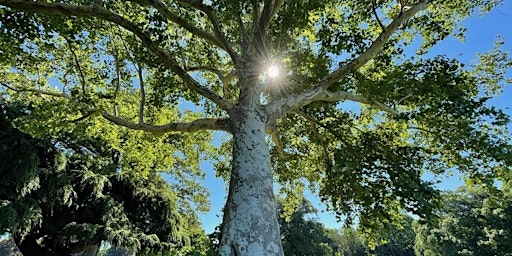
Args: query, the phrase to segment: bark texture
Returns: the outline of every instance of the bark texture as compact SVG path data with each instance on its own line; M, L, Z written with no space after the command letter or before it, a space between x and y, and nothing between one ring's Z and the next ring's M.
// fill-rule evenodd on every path
M282 248L276 206L274 198L272 173L269 150L265 140L265 134L266 116L262 107L237 106L232 112L233 150L233 159L228 198L224 211L224 221L220 251L221 255L242 256L284 255Z

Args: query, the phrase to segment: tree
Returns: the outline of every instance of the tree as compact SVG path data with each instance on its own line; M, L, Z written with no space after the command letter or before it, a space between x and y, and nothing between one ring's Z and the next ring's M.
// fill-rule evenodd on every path
M462 188L454 192L447 193L444 198L444 206L439 212L439 218L433 223L418 224L415 226L416 238L415 251L417 255L448 255L512 255L512 231L511 226L512 214L512 210L510 189L505 187L511 185L506 183L504 189L500 191L492 191L484 187Z
M415 240L416 235L413 226L413 218L407 214L403 214L402 217L403 218L398 227L392 228L391 230L387 230L385 237L383 238L384 242L376 247L374 251L376 255L381 256L389 255L398 256L415 256L414 250Z
M502 86L504 70L511 66L509 59L497 49L481 57L482 62L474 70L444 56L428 58L424 55L430 47L449 35L464 36L461 20L479 10L484 12L499 4L499 0L412 0L389 1L223 0L202 1L192 0L74 0L52 1L0 0L1 14L2 85L11 97L21 98L31 94L49 101L66 101L68 106L45 115L51 127L66 127L70 120L97 124L107 121L120 126L152 133L183 133L207 130L225 131L231 134L232 152L217 158L231 163L231 168L219 174L229 178L229 191L224 213L221 247L222 255L283 255L273 190L274 175L285 191L293 191L305 182L317 188L320 196L338 214L349 214L349 221L359 216L362 227L376 226L376 219L389 220L403 209L425 217L435 208L438 194L429 183L421 180L421 172L428 171L438 174L455 168L468 177L484 180L493 175L490 165L510 166L510 148L502 132L509 118L499 110L487 106L486 101ZM197 114L177 113L179 102L195 103ZM423 39L414 59L406 57L403 51L412 49L418 35ZM339 102L355 102L361 109L354 111ZM263 71L272 64L272 71Z
M284 255L290 256L313 255L333 255L332 248L329 247L328 242L328 238L326 235L326 231L323 225L314 219L310 219L312 214L316 214L316 209L312 206L311 202L304 200L300 205L290 216L286 216L282 206L280 204L281 216L279 219Z
M365 240L357 231L350 227L345 227L344 229L340 230L338 238L336 239L339 246L338 250L342 256L366 256L370 254L370 250Z
M36 139L12 126L10 120L17 118L31 111L18 105L1 104L0 109L0 171L2 177L0 193L0 233L9 232L23 255L67 255L92 249L92 255L96 255L99 244L103 241L135 251L156 251L169 250L173 247L189 245L191 238L199 225L192 215L185 218L176 205L177 196L160 176L153 176L143 179L132 175L128 172L120 173L118 152L109 148L100 140L86 137L83 133L77 134L69 134L60 138L46 139Z

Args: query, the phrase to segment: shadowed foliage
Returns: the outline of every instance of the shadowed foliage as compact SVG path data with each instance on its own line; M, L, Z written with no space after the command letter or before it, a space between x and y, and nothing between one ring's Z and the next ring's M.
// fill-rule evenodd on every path
M86 137L82 134L68 134L61 138L37 139L19 130L9 122L28 111L18 106L2 104L0 111L0 172L2 177L0 189L0 233L9 232L24 255L68 255L85 250L104 241L136 251L142 250L157 251L168 250L172 247L190 245L190 234L187 229L193 226L194 216L185 217L177 211L176 196L167 183L157 174L145 178L137 177L122 173L118 167L118 153L96 139Z

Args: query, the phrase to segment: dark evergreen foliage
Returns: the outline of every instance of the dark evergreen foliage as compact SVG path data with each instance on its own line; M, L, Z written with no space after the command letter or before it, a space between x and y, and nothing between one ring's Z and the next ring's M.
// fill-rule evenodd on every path
M156 174L143 178L131 176L123 173L117 167L118 155L95 138L86 138L80 133L64 135L60 137L38 139L22 132L11 125L10 120L31 111L19 106L2 104L0 110L0 177L0 233L10 233L24 255L68 255L85 250L104 241L136 251L142 250L159 251L189 244L190 240L186 229L188 224L184 217L177 212L176 196L162 178Z

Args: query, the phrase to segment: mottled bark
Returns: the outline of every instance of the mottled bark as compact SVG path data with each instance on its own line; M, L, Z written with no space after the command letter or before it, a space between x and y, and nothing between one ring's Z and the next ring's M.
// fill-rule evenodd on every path
M261 106L253 107L245 105L236 107L231 113L233 137L233 157L232 170L228 198L224 211L224 221L220 251L222 255L242 256L247 255L253 256L264 255L283 255L276 206L273 191L273 181L269 150L265 140L265 134L266 116Z

